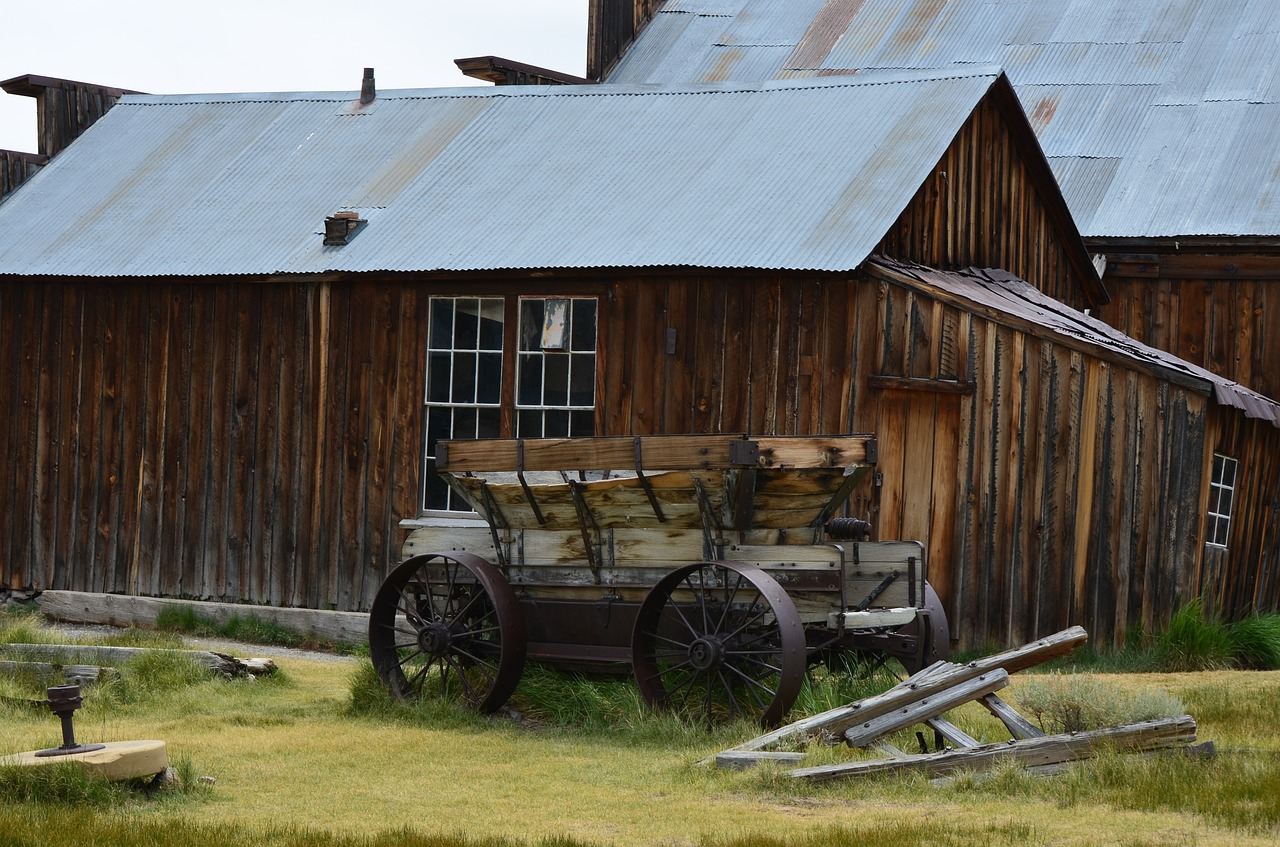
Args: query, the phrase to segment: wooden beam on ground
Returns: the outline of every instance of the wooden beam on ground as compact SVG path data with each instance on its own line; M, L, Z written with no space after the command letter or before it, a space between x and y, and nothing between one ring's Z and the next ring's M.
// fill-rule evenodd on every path
M942 737L955 746L965 748L975 748L981 746L981 742L969 735L946 719L941 717L928 718L924 723L939 733Z
M1090 758L1101 749L1112 749L1122 752L1143 752L1193 744L1196 739L1196 723L1189 715L1093 731L985 745L977 748L803 768L788 772L793 778L816 782L914 770L932 777L962 770L986 770L1001 762L1013 761L1028 767L1037 767Z
M842 468L875 463L874 435L776 436L749 438L730 435L612 436L551 439L498 439L442 441L437 447L437 469L456 474L469 472L522 471L623 470L641 466L645 472L653 471L761 467Z
M232 676L242 676L247 673L262 674L276 671L273 661L261 659L239 659L225 654L209 651L201 651L84 645L12 644L0 645L0 653L26 661L40 661L62 664L83 664L112 667L149 654L177 655L187 657L217 673Z
M992 715L998 718L1006 727L1012 736L1017 739L1026 739L1044 737L1046 733L1028 721L1019 713L993 693L980 698L980 701Z
M251 616L319 641L358 644L367 642L368 615L364 613L287 608L68 591L44 591L37 599L41 612L55 620L68 622L130 626L154 627L160 613L167 608L189 607L198 615L219 624L225 624L235 617L243 619Z
M935 693L931 692L921 695L918 689L900 691L893 709L875 717L861 719L843 733L846 742L853 747L867 747L878 740L900 730L944 713L1008 685L1009 675L1001 669L997 669L948 687Z
M1010 674L1029 668L1070 652L1087 640L1087 634L1082 627L1073 627L1026 645L962 665L940 662L930 666L887 692L801 720L751 740L733 750L764 750L780 742L825 735L840 738L849 727L902 707L903 703L936 693L994 670L1001 669Z

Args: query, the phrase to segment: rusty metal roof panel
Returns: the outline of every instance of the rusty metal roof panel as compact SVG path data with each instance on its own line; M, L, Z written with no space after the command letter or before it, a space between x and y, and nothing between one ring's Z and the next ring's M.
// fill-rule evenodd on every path
M1280 404L1247 388L1169 353L1146 345L1097 319L1057 301L1007 271L971 268L963 271L943 271L877 256L871 261L893 274L893 278L909 280L927 292L931 289L962 298L973 304L1032 323L1050 332L1127 360L1138 366L1181 381L1196 383L1219 404L1239 409L1248 417L1260 419L1280 428Z
M1261 138L1259 128L1276 117L1270 106L1280 101L1280 5L1273 0L838 0L803 5L811 14L806 28L797 27L798 4L746 0L715 36L668 43L658 28L643 32L627 56L644 57L647 82L718 79L752 80L905 68L953 69L971 63L1002 65L1015 85L1085 236L1273 235L1280 231L1280 194L1273 186L1274 145ZM724 56L724 34L745 20L751 28L784 17L779 40L789 42L800 31L794 52L781 64ZM1106 162L1063 167L1072 158ZM1073 186L1067 178L1094 180Z
M302 274L335 271L425 271L674 266L847 270L857 267L896 219L999 74L990 69L959 74L898 74L751 85L687 86L529 86L383 92L370 106L358 109L354 94L129 96L0 208L0 274L114 277ZM324 219L342 210L366 221L345 246L324 246Z

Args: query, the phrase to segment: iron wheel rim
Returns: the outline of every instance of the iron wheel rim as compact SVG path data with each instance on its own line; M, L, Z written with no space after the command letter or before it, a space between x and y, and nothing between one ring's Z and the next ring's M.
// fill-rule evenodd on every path
M758 567L743 562L699 562L670 572L648 594L640 607L633 635L633 672L643 697L651 705L706 722L756 716L764 726L777 726L795 701L804 682L806 644L803 626L789 596L773 578Z
M422 554L408 559L389 574L376 595L370 612L369 637L372 664L395 697L406 700L429 696L458 699L480 712L490 713L500 708L515 690L525 664L526 642L523 616L512 589L498 569L480 557L460 552Z

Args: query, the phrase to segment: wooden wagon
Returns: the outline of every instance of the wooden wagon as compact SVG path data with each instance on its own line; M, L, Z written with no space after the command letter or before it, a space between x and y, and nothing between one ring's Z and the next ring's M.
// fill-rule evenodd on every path
M808 665L851 651L896 657L913 670L947 655L948 623L928 582L923 548L916 542L867 541L862 521L836 517L876 460L872 436L756 437L697 435L440 442L436 468L485 522L477 526L420 526L407 537L401 562L380 586L371 611L369 634L374 666L397 696L455 691L484 712L499 709L517 686L526 659L562 667L632 672L647 702L712 719L749 715L775 725L796 700Z

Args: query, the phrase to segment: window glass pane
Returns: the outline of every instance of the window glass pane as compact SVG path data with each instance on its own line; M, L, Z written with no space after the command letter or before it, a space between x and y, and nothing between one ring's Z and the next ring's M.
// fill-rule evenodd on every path
M571 375L569 405L574 406L594 406L595 354L571 354Z
M450 490L445 482L434 469L435 465L434 461L429 459L426 482L425 508L430 509L444 510L449 508L449 498Z
M475 299L458 299L457 304L455 323L454 348L461 350L475 350L478 346L479 324L479 301Z
M445 298L433 298L430 305L431 319L428 346L433 349L450 349L452 338L453 312L453 300Z
M518 416L517 431L517 437L524 438L537 438L543 436L542 423L542 413L532 410L521 410Z
M517 404L523 406L536 406L542 404L542 356L538 354L521 354L518 378L518 395Z
M460 407L454 409L453 430L454 438L475 438L477 434L477 409L473 407Z
M452 402L457 403L474 403L476 399L476 353L455 352L454 356Z
M501 351L503 345L504 301L498 297L481 300L481 313L479 349L495 351Z
M590 436L594 434L594 411L571 411L571 436Z
M501 352L479 354L477 382L477 401L483 403L498 404L501 399Z
M565 410L553 410L545 411L544 437L569 437L569 412Z
M451 383L451 360L449 352L433 352L428 354L427 402L448 402Z
M499 408L490 407L477 409L477 438L497 438L501 436L501 412Z
M589 351L594 352L596 348L596 300L583 298L572 300L571 347L572 351Z
M564 354L549 354L544 357L544 388L543 405L550 406L568 406L569 356Z
M520 341L519 349L525 351L540 350L544 316L543 301L538 299L522 299L520 303L520 325L519 329Z
M1223 471L1224 461L1225 457L1218 455L1214 456L1211 480L1211 484L1217 485L1221 483Z
M1236 461L1228 458L1224 460L1221 480L1223 485L1229 488L1234 488L1235 484L1236 465Z

